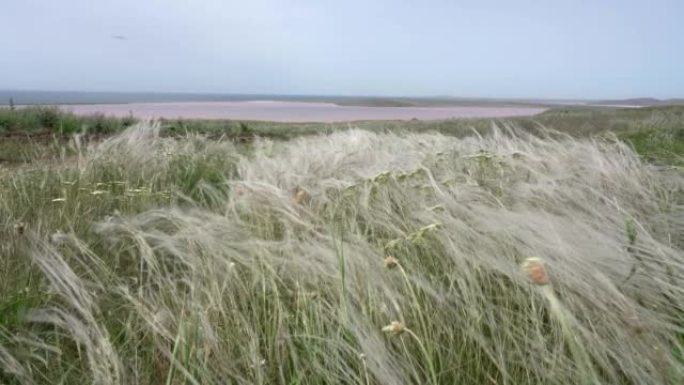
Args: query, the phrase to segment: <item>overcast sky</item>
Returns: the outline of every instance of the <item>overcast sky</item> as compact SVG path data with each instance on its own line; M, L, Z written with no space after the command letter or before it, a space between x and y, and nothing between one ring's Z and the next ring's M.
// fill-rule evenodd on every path
M0 89L80 90L89 91L130 91L366 95L442 95L474 97L621 98L643 96L684 97L684 0L379 0L240 0L0 0Z

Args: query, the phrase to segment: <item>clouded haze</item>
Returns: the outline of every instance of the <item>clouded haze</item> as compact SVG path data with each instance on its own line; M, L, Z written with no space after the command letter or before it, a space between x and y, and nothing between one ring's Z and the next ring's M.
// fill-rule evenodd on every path
M519 0L330 1L222 0L0 0L0 37L3 47L0 56L0 89L84 90L89 91L130 91L305 94L442 95L482 97L617 98L644 96L684 97L684 1L579 0L567 1Z

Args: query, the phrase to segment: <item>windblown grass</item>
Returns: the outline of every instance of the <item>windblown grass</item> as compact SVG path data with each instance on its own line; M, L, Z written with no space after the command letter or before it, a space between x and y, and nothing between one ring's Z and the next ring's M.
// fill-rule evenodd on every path
M612 108L562 107L554 108L536 116L511 118L506 120L525 130L535 131L543 127L581 138L593 137L614 134L632 146L645 160L663 165L684 167L684 106L660 106L654 107L616 109ZM287 140L302 136L324 134L358 128L375 132L439 132L451 136L462 137L471 135L475 132L484 135L491 131L493 119L455 119L436 121L373 121L331 124L323 123L284 123L260 121L204 120L172 119L161 122L163 136L175 136L180 137L190 134L202 134L212 138L231 139L239 142L250 141L256 136L269 139ZM20 163L32 159L25 153L39 151L50 155L52 148L34 144L61 141L76 133L94 136L110 135L121 132L136 122L134 117L118 118L101 115L79 116L56 107L41 106L13 109L0 107L0 165Z
M72 155L50 165L36 164L0 174L0 383L328 384L333 383L385 384L524 383L553 384L680 384L684 378L684 177L678 171L660 172L642 162L632 149L616 139L590 140L543 132L534 136L511 128L493 130L490 136L459 138L435 134L394 134L352 130L279 142L258 140L246 148L197 136L176 139L159 137L158 127L136 126L101 143L73 142Z

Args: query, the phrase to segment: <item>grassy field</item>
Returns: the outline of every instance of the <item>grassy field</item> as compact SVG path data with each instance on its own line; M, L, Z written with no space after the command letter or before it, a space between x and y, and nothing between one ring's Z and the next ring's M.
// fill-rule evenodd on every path
M629 110L553 110L536 117L494 122L490 120L458 120L439 122L360 122L353 125L290 124L190 121L135 124L132 119L80 118L53 109L0 110L0 308L0 384L108 384L681 384L684 380L684 133L684 107L660 107Z

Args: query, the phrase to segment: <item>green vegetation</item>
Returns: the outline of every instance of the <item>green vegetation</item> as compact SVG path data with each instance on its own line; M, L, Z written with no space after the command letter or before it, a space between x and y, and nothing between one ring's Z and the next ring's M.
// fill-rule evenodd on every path
M653 107L633 109L607 110L552 110L539 116L536 120L541 125L577 136L594 136L606 134L615 134L621 139L629 143L645 160L665 165L684 165L684 106L672 106L668 107Z
M121 118L107 117L101 114L90 116L79 116L52 106L36 106L21 108L15 108L11 104L9 108L0 108L0 134L7 133L20 134L51 133L62 135L74 134L85 131L91 134L112 134L122 131L137 121L133 117Z
M12 136L13 159L22 161L0 169L0 384L92 383L105 384L460 384L681 384L684 376L684 176L679 170L657 170L641 161L630 146L658 161L677 161L681 147L660 151L658 129L680 132L682 113L674 108L645 111L551 111L534 119L514 121L521 128L493 127L491 121L359 123L363 130L331 126L227 122L166 122L156 125L135 125L111 137ZM54 130L67 114L58 113L33 131ZM573 135L543 131L537 121ZM631 140L630 145L615 139L608 130Z
M669 128L641 130L627 133L622 136L626 141L632 144L637 152L643 156L646 160L656 163L684 166L684 126Z

